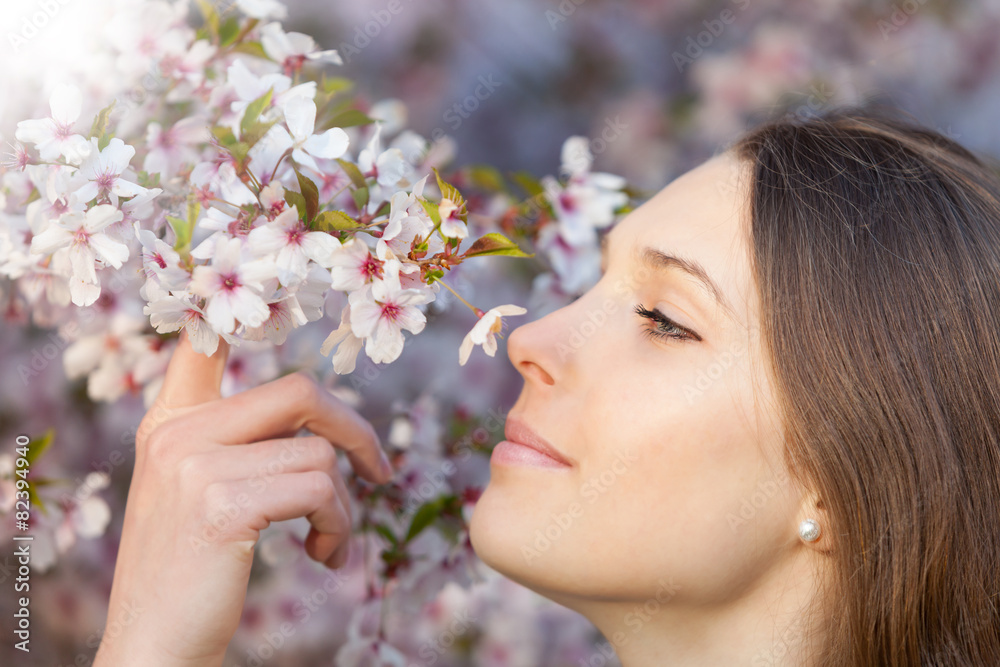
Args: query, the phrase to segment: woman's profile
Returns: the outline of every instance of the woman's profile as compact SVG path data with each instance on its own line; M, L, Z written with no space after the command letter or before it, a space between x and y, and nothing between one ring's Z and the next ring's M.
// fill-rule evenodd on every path
M491 480L473 512L470 533L477 555L501 574L589 618L628 667L700 665L808 665L813 666L1000 665L1000 177L980 159L941 134L871 109L845 109L807 119L781 118L755 127L718 155L676 179L604 235L601 280L577 300L510 333L506 353L525 382L491 460ZM183 334L159 396L141 424L109 611L130 604L145 610L123 635L99 649L96 665L219 665L238 625L258 533L271 522L305 516L313 526L305 547L311 558L335 568L344 563L351 526L347 489L336 465L336 448L345 451L358 475L379 484L392 476L372 425L303 374L293 374L223 399L218 392L228 346L209 357L195 353ZM276 479L267 494L249 494L246 480L304 426L315 435L295 439L303 454ZM222 512L231 518L213 543L191 544L200 523ZM588 320L590 335L570 346L568 333Z

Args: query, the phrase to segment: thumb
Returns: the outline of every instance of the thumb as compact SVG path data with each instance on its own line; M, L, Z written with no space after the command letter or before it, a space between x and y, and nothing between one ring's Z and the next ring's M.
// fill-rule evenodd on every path
M185 327L183 327L176 347L168 365L165 378L157 399L166 408L176 408L196 405L220 398L222 377L226 367L230 344L220 336L217 350L210 356L194 350Z

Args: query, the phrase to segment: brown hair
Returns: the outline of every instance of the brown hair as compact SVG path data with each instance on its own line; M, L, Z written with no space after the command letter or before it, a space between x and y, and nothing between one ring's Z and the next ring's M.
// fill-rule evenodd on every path
M836 109L816 118L772 120L746 134L732 148L751 165L750 226L752 265L761 296L761 334L781 404L786 432L786 463L794 476L817 492L829 522L822 528L832 536L832 588L822 593L825 638L813 656L822 666L1000 665L1000 178L984 162L947 137L875 108Z

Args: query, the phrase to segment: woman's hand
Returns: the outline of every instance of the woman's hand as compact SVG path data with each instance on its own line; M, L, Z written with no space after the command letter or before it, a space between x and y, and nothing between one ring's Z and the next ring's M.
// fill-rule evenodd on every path
M375 483L385 483L392 473L371 424L304 374L292 374L224 399L220 397L220 385L229 350L225 341L211 358L194 351L183 331L158 398L141 421L136 438L136 456L109 605L108 620L118 619L124 629L113 638L107 636L98 650L96 666L220 665L241 617L256 540L270 522L306 516L312 526L304 547L311 558L337 568L347 561L351 526L348 491L337 467L335 446L345 450L356 473ZM294 437L303 426L316 436Z

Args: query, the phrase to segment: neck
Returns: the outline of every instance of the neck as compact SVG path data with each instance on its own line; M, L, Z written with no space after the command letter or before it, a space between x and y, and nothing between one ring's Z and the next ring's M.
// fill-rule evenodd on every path
M601 631L605 639L595 654L579 665L606 664L601 654L610 655L612 648L624 667L746 666L750 667L809 666L811 651L822 639L815 624L810 624L809 612L816 599L814 554L800 552L792 561L773 566L744 591L725 602L706 604L686 600L683 584L664 577L646 598L625 600L563 599L558 596L550 596L561 604L579 611Z

